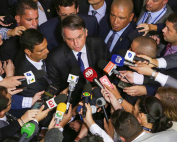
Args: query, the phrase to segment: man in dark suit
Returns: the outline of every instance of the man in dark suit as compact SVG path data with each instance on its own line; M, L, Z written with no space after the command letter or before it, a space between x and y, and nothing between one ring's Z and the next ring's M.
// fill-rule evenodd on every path
M38 10L37 3L33 1L26 0L22 0L18 3L17 7L16 12L17 10L17 15L15 17L18 26L23 26L27 29L32 28L37 29L38 21ZM11 59L13 62L15 55L20 47L19 38L20 37L16 36L4 41L3 45L1 46L0 51L1 60L6 60ZM21 31L17 31L20 32L21 34Z
M99 31L99 33L100 37L104 39L106 44L107 44L107 47L111 53L112 54L119 54L119 50L122 49L129 49L131 42L128 37L128 35L132 33L136 28L136 26L132 21L134 14L132 13L133 11L133 5L132 0L114 0L111 6L110 21L110 23L108 22L109 16L103 18L100 24Z
M101 20L105 15L105 14L109 14L110 12L111 4L113 0L78 0L79 6L79 13L81 14L85 14L92 15L96 17L98 22L98 24Z
M79 10L79 8L78 4L76 0L69 0L71 1L65 0L59 0L58 2L57 0L55 6L59 17L56 17L51 19L45 23L40 26L40 29L42 33L43 33L46 38L48 42L48 49L50 50L55 47L57 46L63 42L63 39L61 35L61 30L60 28L61 20L69 15L77 14ZM98 24L96 18L92 16L79 14L80 17L85 21L87 30L88 30L88 35L91 36L97 36L98 34Z
M60 46L51 52L48 57L46 62L47 68L47 72L51 80L60 87L60 91L63 90L68 87L67 79L69 74L72 67L76 66L80 63L82 62L82 65L80 64L80 67L82 71L88 67L91 67L97 71L98 77L101 77L103 71L97 67L97 63L99 59L103 59L108 60L110 59L110 54L106 47L105 43L99 38L87 37L87 31L85 26L85 22L77 15L72 15L67 17L63 20L61 24L62 28L62 33L65 43L64 43ZM86 82L86 80L80 71L80 75L78 83L73 93L72 94L72 106L75 106L81 99L81 94L83 87Z
M154 24L161 23L165 23L166 20L171 13L173 13L172 9L170 8L168 4L167 5L168 0L159 0L156 2L153 1L153 0L150 0L146 1L146 4L141 11L141 12L137 21L137 25L141 24L142 23Z

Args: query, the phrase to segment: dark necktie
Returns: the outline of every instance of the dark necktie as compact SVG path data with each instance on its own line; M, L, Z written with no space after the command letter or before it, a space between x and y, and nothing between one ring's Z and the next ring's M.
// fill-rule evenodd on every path
M92 16L95 16L97 13L98 12L94 10L90 11L92 12Z
M43 76L47 81L49 84L52 84L52 81L48 78L46 68L45 60L42 60L43 63L41 67L43 71L44 70L46 74L47 75Z
M114 31L113 32L113 33L108 40L107 45L107 49L108 47L109 51L111 46L116 33L118 32Z
M78 58L78 63L80 67L82 74L85 69L84 64L81 58L81 56L82 52L80 52L77 54Z
M148 13L148 15L144 23L148 23L150 19L151 15L151 13Z

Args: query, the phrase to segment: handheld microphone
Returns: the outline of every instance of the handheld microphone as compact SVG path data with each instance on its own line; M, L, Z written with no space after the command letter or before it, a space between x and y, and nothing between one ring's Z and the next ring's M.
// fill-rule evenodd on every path
M62 121L64 114L66 110L66 104L64 103L59 103L57 106L56 113L55 114L56 124L59 124L60 121Z
M88 104L92 98L91 91L92 93L92 87L90 83L86 83L84 86L83 92L81 98L84 100L83 105L83 117L87 116L86 115L86 112L87 110L85 106L85 102L86 103Z
M80 72L80 68L77 66L73 66L75 67L72 67L69 75L67 81L68 82L70 83L72 81L76 83L77 85L78 81Z
M30 122L26 123L22 126L21 131L22 136L21 137L19 141L20 142L22 142L26 139L30 137L34 134L35 130L35 124L34 124Z
M97 74L95 70L93 68L89 67L88 68L84 70L83 74L86 79L91 82L93 82L94 81L99 87L104 89L104 87L99 81L97 78Z
M102 84L104 85L104 84L112 88L113 90L114 88L110 81L106 75L105 75L99 79Z
M136 56L136 53L129 50L120 50L120 52L121 56L125 57L125 60L127 60L131 62L136 61L143 61L141 62L146 61L149 63L149 60L139 57Z
M83 120L81 113L80 115L79 113L81 109L82 108L84 107L80 105L77 107L77 112L79 115L82 122ZM95 105L91 105L92 110L92 114L95 114L97 111L97 107Z
M65 94L61 94L56 97L54 98L49 99L51 100L46 101L46 104L47 108L52 109L56 107L59 103L64 102L66 101L67 97Z
M122 57L118 55L114 54L115 55L112 55L111 61L118 66L124 66L122 65L131 66L135 67L135 64L133 64L129 62L125 61L126 60Z
M66 112L65 112L67 115L69 107L71 99L71 95L74 90L76 85L78 82L80 70L81 69L77 66L75 66L71 68L71 73L69 74L67 82L69 82L69 91L66 106L67 104Z
M66 113L67 115L68 112L71 99L72 92L74 91L76 83L73 81L72 80L69 84L69 91L67 99L67 106L65 114Z
M100 107L102 107L104 114L107 122L108 124L108 118L105 108L106 102L104 98L102 97L101 97L96 100L96 104Z
M34 70L36 71L31 72L33 71L29 71L25 73L24 72L24 76L27 78L19 79L17 79L21 82L22 82L26 80L28 85L29 84L36 82L36 80L41 78L46 75L45 71L41 70Z

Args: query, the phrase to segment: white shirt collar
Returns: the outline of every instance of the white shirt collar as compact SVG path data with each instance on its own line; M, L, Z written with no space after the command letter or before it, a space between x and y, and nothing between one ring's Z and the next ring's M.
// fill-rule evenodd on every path
M148 13L152 13L151 14L152 19L156 18L166 7L166 4L163 8L156 12L152 12L148 11Z
M42 68L43 63L41 59L39 62L36 62L32 60L25 54L27 60L34 66L39 70L43 69Z
M89 10L89 12L92 12L92 10L97 11L98 14L101 15L105 15L106 11L106 3L105 0L103 6L96 10L91 6L93 5L90 5Z
M79 51L83 53L81 54L86 54L87 53L86 50L86 46L84 45L81 51ZM77 60L78 58L77 54L80 52L78 52L77 52L73 50L72 50Z
M0 120L7 121L7 119L5 115L2 119L1 117Z

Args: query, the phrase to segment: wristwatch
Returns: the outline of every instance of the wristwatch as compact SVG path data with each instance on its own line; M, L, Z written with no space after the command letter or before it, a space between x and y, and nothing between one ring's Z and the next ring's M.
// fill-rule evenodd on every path
M153 70L152 74L150 75L150 79L155 79L156 71L157 70Z
M121 99L118 99L118 101L121 105L123 101L123 98L119 98Z

